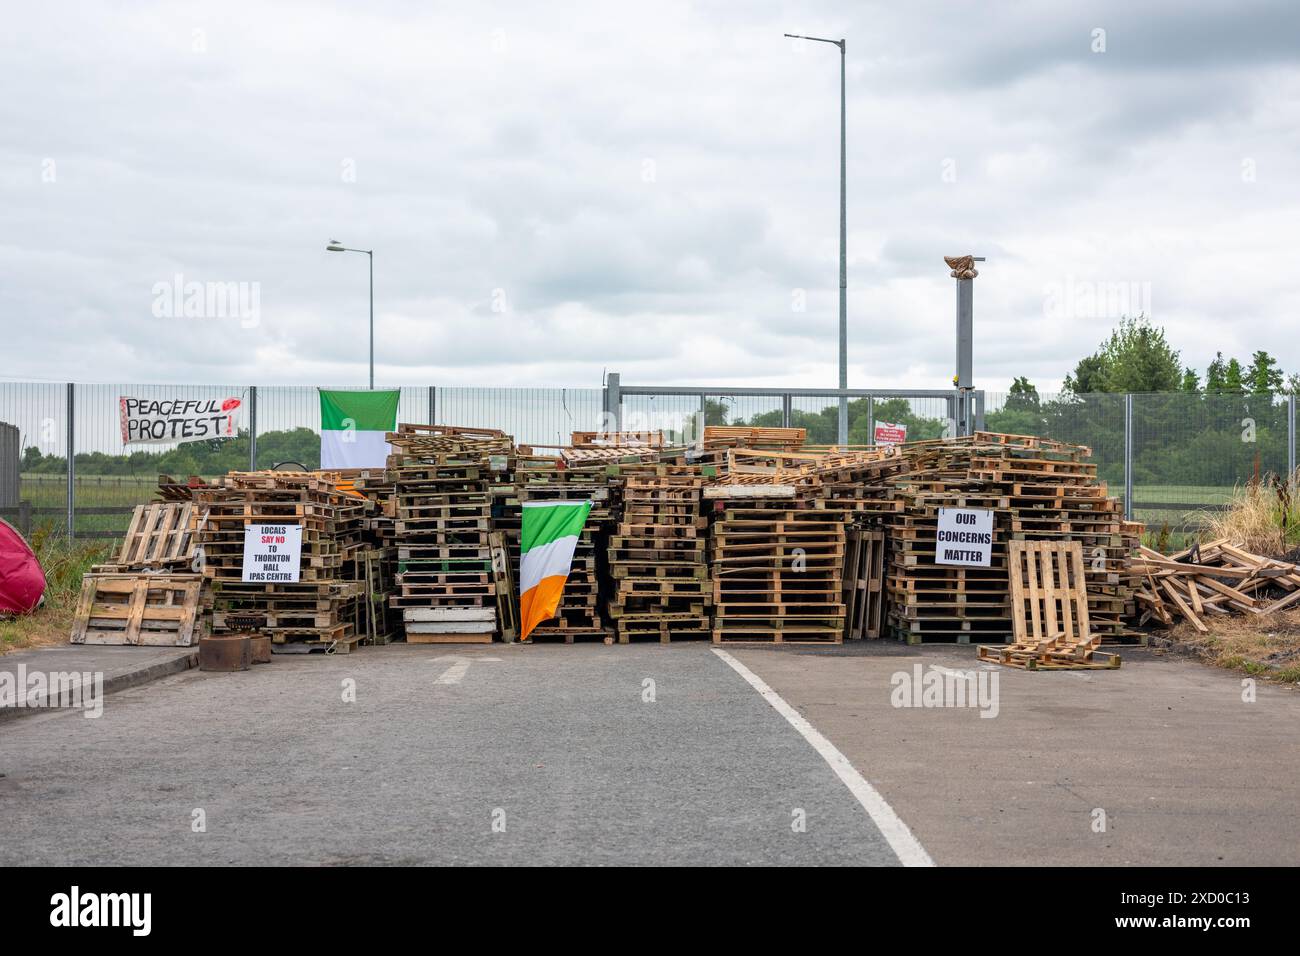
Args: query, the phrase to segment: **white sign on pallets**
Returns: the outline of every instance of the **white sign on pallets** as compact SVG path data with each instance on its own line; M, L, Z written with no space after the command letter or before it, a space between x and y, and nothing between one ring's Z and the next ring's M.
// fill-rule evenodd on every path
M935 553L936 564L983 567L990 567L993 538L993 511L985 509L940 508Z
M302 525L256 524L246 526L243 556L242 581L250 583L296 583L300 581L302 538Z

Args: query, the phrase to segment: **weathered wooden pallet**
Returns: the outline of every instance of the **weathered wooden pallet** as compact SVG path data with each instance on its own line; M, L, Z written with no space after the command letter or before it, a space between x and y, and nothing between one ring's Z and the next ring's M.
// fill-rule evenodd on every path
M166 567L189 568L194 559L194 521L201 522L203 516L195 513L193 502L167 501L136 506L115 563L122 569L154 569Z
M71 644L116 645L189 646L196 644L202 634L202 622L199 616L204 579L201 575L190 573L94 573L85 575L74 619Z
M1114 668L1121 666L1119 655L1098 651L1100 637L1090 629L1087 586L1080 542L1011 541L1010 546L1013 644L1003 647L979 647L979 659L1026 669Z

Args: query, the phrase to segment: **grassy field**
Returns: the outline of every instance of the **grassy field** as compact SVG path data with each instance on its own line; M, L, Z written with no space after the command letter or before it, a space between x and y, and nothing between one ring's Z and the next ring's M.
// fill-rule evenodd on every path
M74 486L74 503L77 508L129 508L148 502L153 498L157 488L157 477L77 475ZM21 496L36 509L55 508L61 511L56 515L38 515L33 517L33 526L49 529L63 529L65 521L62 511L66 506L66 479L60 475L25 475L21 478ZM76 532L113 531L124 533L129 524L130 511L119 514L100 515L78 514L76 518Z

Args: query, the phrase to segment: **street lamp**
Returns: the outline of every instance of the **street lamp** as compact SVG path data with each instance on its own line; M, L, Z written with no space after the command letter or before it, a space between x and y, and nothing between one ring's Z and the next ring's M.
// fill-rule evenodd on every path
M344 246L336 240L332 239L326 247L327 251L336 252L356 252L366 254L369 258L370 292L369 378L369 389L374 390L374 322L373 299L373 250L366 250L350 248Z
M837 40L790 34L783 34L787 37L833 44L839 48L841 55L841 116L840 169L840 265L839 288L839 387L842 392L839 405L838 434L838 444L847 445L848 427L847 396L843 393L847 388L847 320L846 315L847 287L846 246L846 182L845 161L846 157L845 88L845 67L846 39Z

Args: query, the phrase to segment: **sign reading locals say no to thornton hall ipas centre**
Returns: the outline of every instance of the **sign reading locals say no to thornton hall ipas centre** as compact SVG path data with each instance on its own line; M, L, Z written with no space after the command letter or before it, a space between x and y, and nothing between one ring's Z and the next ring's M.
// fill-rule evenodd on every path
M302 534L302 525L255 524L246 526L243 555L242 582L255 582L296 583L300 581Z
M939 513L935 555L936 564L986 567L990 567L993 538L992 529L993 512L986 509L940 508Z

